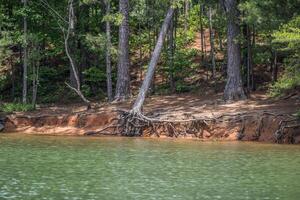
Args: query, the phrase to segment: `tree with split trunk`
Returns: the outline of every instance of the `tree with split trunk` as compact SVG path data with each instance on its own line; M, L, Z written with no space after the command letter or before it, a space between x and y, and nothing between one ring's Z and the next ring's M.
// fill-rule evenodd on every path
M174 9L173 5L171 5L164 20L163 24L161 28L159 36L149 64L147 72L140 90L133 107L129 112L126 111L121 113L119 124L120 128L119 129L122 135L129 136L137 136L141 135L143 127L147 124L151 123L151 119L148 118L142 114L142 109L146 96L149 91L151 84L155 71L162 49L165 38L171 21L174 13Z
M71 14L71 16L69 18L70 27L70 31L68 45L71 52L73 55L77 55L75 54L78 53L79 45L77 42L78 42L76 38L76 30L77 22L78 20L76 19L79 12L79 11L80 10L75 8L79 6L79 1L77 0L68 1L68 3L69 14ZM74 69L71 65L70 68L69 78L70 80L70 86L74 87L72 88L77 88L78 86L77 79L76 75L78 74L79 81L81 82L79 74L79 64L78 60L80 59L76 59L76 57L77 56L73 56L74 64ZM69 7L72 5L72 8Z
M122 101L128 99L130 96L130 79L129 68L130 64L129 57L129 0L119 0L119 10L122 16L123 17L122 22L119 28L119 39L118 54L119 52L117 79L116 91L115 100L118 101Z
M241 71L241 50L238 38L240 34L240 28L238 22L239 11L238 10L238 4L237 0L222 0L221 2L226 13L227 17L227 74L227 81L226 86L224 92L224 99L227 101L238 100L245 99L246 97L243 86L242 82Z
M74 2L73 0L69 0L68 3L68 27L66 31L65 30L62 26L61 29L63 30L64 40L65 51L69 60L71 68L71 73L75 80L75 84L70 84L66 82L66 85L71 89L76 92L76 93L83 101L89 105L91 103L90 102L83 94L81 90L81 86L80 79L76 65L75 59L72 56L70 50L69 43L70 37L74 37L75 21Z

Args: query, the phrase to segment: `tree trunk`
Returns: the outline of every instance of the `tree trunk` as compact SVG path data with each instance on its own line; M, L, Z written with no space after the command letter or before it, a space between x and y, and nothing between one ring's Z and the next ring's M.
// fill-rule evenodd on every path
M112 48L111 39L111 29L110 22L108 19L106 22L106 37L107 41L106 46L106 66L107 84L107 90L108 100L110 103L113 99L112 82L112 75L111 58L111 46ZM110 4L110 0L106 0L106 14L107 16L110 15L110 9L111 11Z
M70 48L73 53L76 52L77 48L75 37L75 26L76 22L75 17L76 19L75 12L74 4L73 0L71 1L69 1L69 13L70 33L70 39L68 43L70 44ZM78 66L76 60L76 58L73 58L75 62L73 62L74 67L72 66L70 66L70 85L75 88L79 88L77 87L79 86L77 82L78 80L80 83L80 78L78 74ZM78 77L75 76L78 75Z
M34 108L36 107L37 95L38 91L39 75L40 62L40 58L39 54L37 58L32 64L33 77L32 82L32 104L34 107ZM41 53L40 52L40 48L36 46L37 50L38 48L37 54Z
M222 50L223 52L223 47L222 34L220 30L218 33L219 47L221 52Z
M274 63L272 64L274 64L272 72L272 78L273 82L276 82L277 80L278 69L277 58L277 52L275 49L274 54Z
M75 63L74 59L72 58L71 53L69 47L69 40L71 35L74 34L75 22L74 4L73 0L69 0L68 5L68 27L67 32L66 34L63 28L64 38L65 51L70 62L71 71L74 76L74 78L76 82L76 87L73 86L67 83L66 84L69 88L76 92L81 99L86 103L88 104L88 109L90 106L90 101L87 99L85 97L81 91L81 86L79 77Z
M171 92L174 93L176 89L174 77L174 18L173 16L169 26L168 35L168 43L169 63L168 61L169 69L169 77Z
M251 26L247 25L247 87L248 91L250 91L252 87L251 88L251 83L253 78L251 77L253 77L252 70L253 72L252 67L252 53L251 36L251 32L250 27Z
M189 0L185 0L184 7L184 27L185 35L187 35L188 27L189 10Z
M255 88L254 75L254 71L253 67L254 69L253 53L256 52L252 50L254 49L255 49L255 43L256 45L255 36L255 25L253 25L252 38L251 45L252 51L251 56L251 66L252 64L251 71L251 80L252 78L251 83L252 83L251 87L253 91L257 88Z
M223 0L223 1L227 15L228 26L227 35L227 48L228 53L227 60L228 58L227 65L227 82L224 93L224 99L227 101L245 99L246 97L243 87L240 69L241 67L241 51L239 42L237 41L240 31L239 25L237 21L238 19L237 0Z
M11 95L13 102L15 98L15 80L16 82L15 68L13 62L13 58L11 55L10 59L11 73L11 80L12 82Z
M27 82L28 74L27 76L28 66L28 50L27 46L28 41L27 40L27 17L25 13L25 16L23 18L23 26L24 36L23 59L23 84L22 97L22 101L25 105L27 102ZM23 1L23 5L26 10L27 7L27 0L21 0Z
M215 52L214 41L214 37L212 21L212 9L210 5L209 10L209 24L210 40L211 50L210 54L212 67L212 76L214 80L216 76L216 70L215 55L214 50Z
M119 52L118 69L117 80L116 93L115 100L120 101L127 100L130 96L130 83L129 64L130 66L129 59L129 0L120 0L119 2L119 6L120 12L123 16L123 20L120 26L119 31Z
M142 35L141 24L142 23L138 22L138 26L139 40L139 61L140 61L139 63L140 67L139 65L140 69L140 81L142 81L143 77L142 79L143 75L143 55L142 44L143 46L142 41Z
M201 3L200 6L200 24L201 40L201 62L205 61L204 60L204 53L205 55L204 50L204 36L203 21L203 7Z
M167 33L169 25L172 19L174 12L174 8L170 7L164 20L156 45L150 61L146 75L146 76L141 87L139 91L139 93L135 102L132 110L135 112L140 113L148 91L152 81L153 77L160 55L163 45L164 39Z

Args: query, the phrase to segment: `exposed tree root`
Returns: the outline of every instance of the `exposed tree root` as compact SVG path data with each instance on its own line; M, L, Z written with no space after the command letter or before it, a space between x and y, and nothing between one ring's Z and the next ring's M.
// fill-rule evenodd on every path
M300 120L296 118L295 119L285 120L281 120L278 128L274 134L274 138L276 143L283 143L284 137L285 139L286 131L287 129L291 129L298 128L300 127ZM293 135L290 135L288 138L288 143L294 143L294 139Z
M257 126L253 135L253 140L259 140L265 125L265 120L268 117L273 120L280 120L278 128L274 133L274 141L281 144L286 135L285 130L300 127L299 120L291 115L285 114L277 114L269 112L250 112L230 114L226 114L218 116L194 118L183 120L174 120L154 118L148 117L139 112L122 110L119 110L118 119L115 119L113 123L103 129L96 132L98 134L120 135L129 137L140 136L149 136L154 135L159 137L163 134L170 137L175 137L193 135L198 138L204 138L204 131L211 133L218 127L218 125L230 123L240 126L240 128L237 132L237 140L242 140L245 135L245 130L247 127L247 120L255 121L256 125ZM292 138L290 143L293 143Z

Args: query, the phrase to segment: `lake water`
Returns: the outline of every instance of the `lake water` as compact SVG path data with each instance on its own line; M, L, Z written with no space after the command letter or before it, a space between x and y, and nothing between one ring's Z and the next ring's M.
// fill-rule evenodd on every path
M281 199L296 200L300 199L300 146L286 145L261 144L255 143L207 142L180 140L167 140L132 138L95 138L73 137L46 137L14 135L0 135L0 199L41 200L46 199L61 200L68 199L72 200L107 199L139 199L143 200L152 199L174 200L179 199L187 200L192 199Z

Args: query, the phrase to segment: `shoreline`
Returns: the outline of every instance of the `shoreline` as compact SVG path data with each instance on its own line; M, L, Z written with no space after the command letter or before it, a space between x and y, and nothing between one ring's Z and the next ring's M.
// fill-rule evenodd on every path
M141 138L167 139L190 140L196 140L204 142L211 141L241 141L269 143L296 144L300 144L300 132L299 128L286 130L280 141L276 141L275 134L279 123L286 118L287 115L281 114L275 117L267 115L263 117L258 114L242 120L236 120L236 118L229 118L221 122L203 126L203 128L197 133L187 133L181 132L177 135L171 135L165 132L163 128L158 128L156 134L149 129L144 129ZM124 137L119 134L108 133L97 133L112 123L117 116L117 112L107 111L108 112L92 113L76 113L60 115L50 115L32 116L24 114L12 114L7 116L4 124L5 128L1 134L20 134L44 136L60 136L93 137ZM180 131L183 125L178 123L176 128Z
M153 96L148 98L144 107L144 112L147 117L158 119L160 121L142 128L141 136L146 137L161 138L165 137L167 138L198 139L208 141L218 140L225 141L250 141L274 143L300 144L300 119L294 116L295 112L300 109L300 98L280 99L271 99L263 93L258 92L253 94L247 100L229 103L222 102L222 94L217 94L209 99L206 97L192 94L164 96ZM132 101L126 101L128 102L95 104L87 110L86 105L77 104L58 106L47 106L41 107L34 111L28 112L11 113L5 115L1 114L0 118L5 119L3 124L5 128L2 133L18 133L36 135L67 136L119 136L120 129L115 130L120 110L127 110L131 108Z

